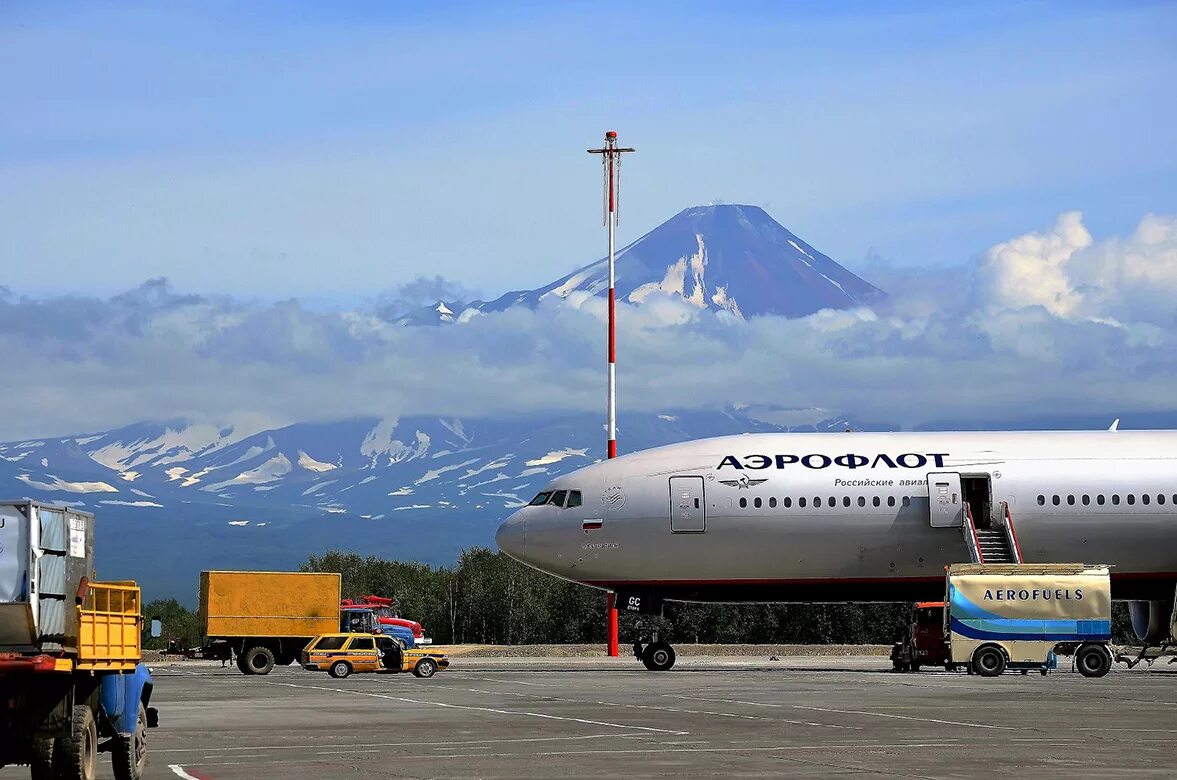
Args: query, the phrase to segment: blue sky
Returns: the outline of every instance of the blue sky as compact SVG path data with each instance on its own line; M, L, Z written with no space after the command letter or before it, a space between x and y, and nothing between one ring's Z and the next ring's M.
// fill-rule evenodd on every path
M182 291L353 303L423 274L442 274L486 294L539 285L601 255L598 165L583 152L611 127L640 152L625 164L621 240L630 240L686 206L718 200L763 205L783 224L840 262L868 274L872 263L938 267L960 265L1004 239L1051 224L1060 212L1078 208L1096 239L1131 233L1145 213L1177 214L1177 5L1171 3L955 4L952 10L870 3L789 5L774 3L519 4L497 9L455 3L338 5L313 3L65 5L10 2L0 5L0 90L6 106L0 128L0 284L26 294L113 293L162 274Z

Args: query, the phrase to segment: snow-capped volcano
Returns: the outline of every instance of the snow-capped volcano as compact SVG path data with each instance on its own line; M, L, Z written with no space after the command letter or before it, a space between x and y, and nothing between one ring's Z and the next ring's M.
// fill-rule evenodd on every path
M725 311L742 318L770 314L798 318L826 308L840 309L872 304L886 295L826 256L782 226L760 207L745 205L711 205L688 208L619 251L617 258L617 293L620 300L639 305L658 295L678 296L701 309ZM538 289L509 293L492 302L471 305L485 311L498 311L514 305L534 306L548 297L565 298L576 290L601 295L608 289L607 260L602 259Z

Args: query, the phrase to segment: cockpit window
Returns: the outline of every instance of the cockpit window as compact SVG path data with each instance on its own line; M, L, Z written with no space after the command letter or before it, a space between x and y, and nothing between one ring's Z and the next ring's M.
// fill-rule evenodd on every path
M551 495L551 491L547 491L541 492L529 503L529 506L539 506L547 503Z
M558 507L563 507L567 497L568 491L564 490L560 490L552 493L549 503L550 503Z
M574 490L569 492L568 500L566 506L570 508L578 507L582 506L582 493L578 490Z

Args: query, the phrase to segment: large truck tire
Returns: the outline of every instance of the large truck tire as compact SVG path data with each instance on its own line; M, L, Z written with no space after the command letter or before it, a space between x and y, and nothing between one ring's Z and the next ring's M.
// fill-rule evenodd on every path
M1084 644L1078 650L1074 658L1079 671L1084 676L1090 678L1097 678L1105 676L1110 671L1112 664L1111 652L1102 644Z
M32 753L30 763L30 772L32 780L54 780L53 752L54 748L54 740L50 738L37 738L32 741Z
M139 703L136 724L134 733L127 737L117 737L112 747L112 760L115 780L141 780L147 760L147 713L144 705Z
M73 709L69 725L69 734L56 740L53 750L53 759L58 780L95 780L97 769L98 739L96 722L91 708L86 705L76 705Z
M979 648L974 652L971 663L973 671L977 675L985 677L999 677L1006 669L1006 658L1001 649L993 645L986 645Z
M266 646L255 646L245 650L243 665L246 674L266 675L271 672L275 664L274 653Z
M642 660L645 667L651 671L667 671L673 667L676 659L675 650L666 642L654 642L646 647Z

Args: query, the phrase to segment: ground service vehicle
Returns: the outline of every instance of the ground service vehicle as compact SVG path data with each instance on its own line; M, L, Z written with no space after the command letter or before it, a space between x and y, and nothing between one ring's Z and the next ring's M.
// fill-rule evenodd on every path
M922 602L913 605L912 612L903 636L893 647L891 657L894 668L899 671L919 671L922 666L951 666L949 646L945 637L944 601Z
M300 651L313 637L339 630L340 575L335 573L252 572L206 571L201 573L198 618L205 635L205 654L222 658L230 648L236 655L238 669L246 674L268 674L275 664L288 665L298 660Z
M416 640L410 628L402 625L395 625L383 623L379 618L376 611L368 607L341 606L338 630L341 632L379 634L391 637L399 642L403 648L412 649L416 647Z
M111 751L116 779L138 780L147 761L146 729L157 725L156 711L150 706L153 684L148 668L141 663L142 620L139 587L133 582L95 582L93 567L94 516L65 507L36 502L0 503L0 764L30 764L33 779L88 780L96 775L98 751Z
M949 567L947 581L947 633L953 665L966 665L975 674L988 677L1001 675L1006 669L1040 670L1045 674L1057 654L1074 656L1076 667L1086 677L1100 677L1108 673L1112 664L1109 568L1077 564L955 564Z
M400 644L391 637L364 633L336 633L316 637L301 653L301 665L309 671L327 671L333 678L345 678L351 674L368 672L387 673L412 672L415 676L427 678L450 665L447 655L420 650L403 649Z
M432 644L432 639L425 636L423 626L419 622L400 617L396 612L394 599L372 595L368 595L355 599L344 599L341 603L341 611L346 611L350 609L365 608L371 609L383 633L401 636L402 632L390 632L387 627L392 626L407 630L411 635L413 641L406 643L407 648Z

